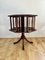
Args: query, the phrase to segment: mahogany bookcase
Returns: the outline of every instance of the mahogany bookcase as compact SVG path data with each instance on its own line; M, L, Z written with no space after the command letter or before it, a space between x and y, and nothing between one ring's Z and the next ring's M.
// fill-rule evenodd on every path
M22 48L24 51L24 39L29 43L33 44L32 43L34 42L28 40L25 36L24 33L29 33L35 31L36 31L35 26L35 17L38 15L28 14L17 14L13 15L8 15L9 18L10 16L10 31L11 31L15 33L22 33L22 34L19 40L13 43L13 44L17 44L18 43L22 40Z

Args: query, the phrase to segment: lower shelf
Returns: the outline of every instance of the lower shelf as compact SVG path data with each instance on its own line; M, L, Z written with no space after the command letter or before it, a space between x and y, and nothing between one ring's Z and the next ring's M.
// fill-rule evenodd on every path
M27 33L32 32L37 30L32 27L27 27L29 28L25 27L24 28L24 32ZM11 30L10 28L10 31L17 33L21 33L22 31L22 27L18 27L16 31L16 27L15 27Z

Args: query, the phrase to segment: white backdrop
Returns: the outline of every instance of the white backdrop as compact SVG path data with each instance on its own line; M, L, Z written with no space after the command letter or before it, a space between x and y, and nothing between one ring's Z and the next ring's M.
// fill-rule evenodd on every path
M36 18L36 27L37 31L41 31L39 30L45 30L45 0L0 0L0 37L6 36L7 33L7 37L8 36L12 35L10 36L16 36L16 34L9 32L9 20L8 15L11 14L15 14L22 13L20 14L26 13L33 14L37 14L38 16ZM45 34L44 32L45 32L45 31L44 31L43 31L42 35L44 33L44 37L45 35ZM32 34L32 36L33 36L35 32L30 34ZM39 35L41 36L41 33L38 32ZM37 34L36 32L35 37ZM8 30L8 34L7 32ZM10 35L10 33L11 33L11 34ZM29 34L29 36L30 36L30 35Z

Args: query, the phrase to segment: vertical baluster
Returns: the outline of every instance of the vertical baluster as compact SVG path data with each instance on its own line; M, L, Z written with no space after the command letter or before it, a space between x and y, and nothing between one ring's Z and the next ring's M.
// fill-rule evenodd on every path
M32 26L31 26L33 30L33 16L32 18L32 23L31 21L32 25L31 23Z
M20 26L20 16L19 18L19 28Z
M21 26L20 30L22 33L22 18L20 16L20 28Z
M15 21L15 29L16 27L16 19L14 19ZM15 18L15 17L14 16L14 18Z
M20 16L19 18L19 32L20 30Z
M28 16L27 18L27 28L28 26Z
M14 16L14 28L16 32L16 18Z
M26 19L25 18L27 17L24 17L24 32L26 32Z
M35 17L34 15L33 24L34 30L35 28Z
M30 31L30 16L28 20L28 26Z
M11 16L10 19L10 28L12 31L12 25Z
M27 16L27 20L26 24L27 22L27 26L26 30L28 31L28 18Z
M18 30L18 21L17 17L15 17L16 25L16 33Z
M33 16L32 19L32 28L35 29L35 16Z
M14 28L14 16L13 18L13 30Z

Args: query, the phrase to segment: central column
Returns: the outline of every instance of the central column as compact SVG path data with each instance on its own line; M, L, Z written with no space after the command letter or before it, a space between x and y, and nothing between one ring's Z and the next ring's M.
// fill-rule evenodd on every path
M21 16L21 31L24 32L24 16Z

